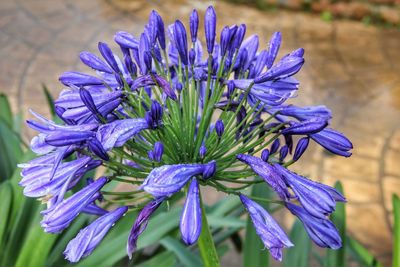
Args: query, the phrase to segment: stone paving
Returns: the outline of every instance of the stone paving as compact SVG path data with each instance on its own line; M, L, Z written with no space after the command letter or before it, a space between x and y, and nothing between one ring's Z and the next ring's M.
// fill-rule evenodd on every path
M400 31L368 27L356 22L342 21L327 23L312 15L282 11L263 13L251 8L218 2L216 6L219 26L236 23L248 23L248 33L258 33L265 44L273 31L280 30L283 34L283 45L281 55L297 47L304 47L306 51L306 64L298 78L303 83L298 100L304 104L325 104L334 111L333 125L347 135L354 143L354 155L349 159L330 156L315 146L307 154L302 162L293 166L298 172L331 184L338 180L342 181L348 198L347 219L350 233L370 249L387 267L390 262L392 216L391 193L400 193L400 63ZM152 9L157 9L168 23L179 17L187 18L193 6L203 11L212 2L200 1L138 1L116 0L76 1L46 0L22 0L4 1L0 1L0 90L10 96L14 109L25 113L28 107L46 114L48 113L40 84L46 84L55 96L61 89L57 79L59 74L66 70L82 70L77 54L83 50L96 51L97 41L101 40L111 43L115 31L122 29L138 35L146 22L147 16Z

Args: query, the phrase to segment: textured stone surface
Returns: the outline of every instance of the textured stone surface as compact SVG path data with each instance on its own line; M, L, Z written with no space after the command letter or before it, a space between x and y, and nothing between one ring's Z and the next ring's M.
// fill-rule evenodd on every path
M390 202L392 192L400 195L400 80L399 76L400 66L400 31L381 29L347 21L324 22L317 16L283 11L265 13L243 6L236 6L223 2L217 2L218 28L226 24L248 23L248 34L258 33L264 46L273 31L281 30L283 34L282 50L279 56L301 46L306 49L306 64L298 77L302 84L297 102L307 105L324 103L334 111L333 126L348 135L354 142L354 156L348 159L332 156L313 144L300 162L290 168L304 175L332 184L338 180L342 181L348 198L347 209L350 233L373 250L375 254L389 266L391 249ZM26 116L28 107L45 114L49 114L41 86L44 82L55 96L62 90L57 78L65 70L89 70L79 64L78 53L83 50L96 51L97 41L112 42L113 34L118 30L125 30L139 35L151 10L156 8L169 24L179 17L187 24L189 13L194 6L203 14L210 1L154 1L103 0L85 1L37 0L0 1L0 69L0 91L9 95L14 111L22 111ZM219 196L213 194L207 199L211 202ZM26 137L33 134L27 131ZM235 259L228 262L241 262Z

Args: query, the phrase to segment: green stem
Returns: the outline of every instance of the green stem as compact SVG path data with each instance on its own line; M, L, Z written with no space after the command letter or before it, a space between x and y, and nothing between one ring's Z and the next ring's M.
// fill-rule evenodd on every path
M221 267L218 256L213 239L211 233L207 220L206 213L201 199L200 197L200 201L202 210L202 228L200 236L198 240L198 245L203 262L204 266L207 267Z

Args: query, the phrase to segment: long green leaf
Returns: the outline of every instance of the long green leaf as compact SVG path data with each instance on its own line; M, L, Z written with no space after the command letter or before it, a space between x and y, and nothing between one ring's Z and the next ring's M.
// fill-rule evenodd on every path
M264 245L258 236L254 228L254 226L249 216L247 220L246 233L244 246L244 250L243 261L244 261L243 266L261 267L265 267L269 266L269 257L268 252L264 250ZM260 198L269 198L270 195L268 187L264 184L258 184L253 186L252 190L251 195L252 196ZM264 203L260 204L266 209L268 209L268 205Z
M4 120L0 119L0 152L1 150L0 157L0 182L10 178L17 166L16 166L21 158L23 154L21 149L19 136L9 126Z
M331 217L332 221L337 227L342 240L342 247L337 250L327 250L327 259L325 262L325 267L345 267L346 265L346 227L345 203L338 202L336 206L336 210ZM343 193L343 188L341 182L336 182L335 187L339 192Z
M29 231L26 236L16 262L15 267L31 267L44 266L47 259L49 253L58 235L49 234L44 232L39 223L42 217L40 214L40 207L35 211L36 218L32 220L32 222Z
M220 266L219 258L216 249L211 233L207 220L205 209L202 203L201 202L202 210L202 228L200 236L198 240L198 245L203 262L204 267L216 267Z
M347 236L347 247L352 256L361 264L363 264L360 266L371 267L382 267L382 266L378 261L364 246L354 239L350 238L352 237Z
M172 267L176 266L176 259L174 255L171 251L165 251L161 253L142 263L134 266L138 267Z
M192 267L201 267L202 265L201 260L193 253L189 250L176 239L175 239L171 237L164 237L160 242L165 248L174 253L179 260L180 262L183 266Z
M393 267L400 267L400 200L398 196L397 195L393 195L392 199L394 215L394 224L393 251Z
M3 237L4 237L7 230L8 223L10 220L11 211L12 207L13 192L12 187L8 181L6 181L1 184L0 185L0 215L1 213L0 220L0 247L2 247L3 241ZM0 250L0 259L2 254L2 250Z
M301 267L309 267L309 261L311 250L311 242L302 224L299 220L295 220L297 221L294 223L289 236L291 241L295 246L291 248L287 249L285 255L283 259L283 266L286 267L294 267L292 266Z
M13 125L13 118L11 108L8 99L6 95L2 93L0 93L0 119L4 121L8 126L11 129Z

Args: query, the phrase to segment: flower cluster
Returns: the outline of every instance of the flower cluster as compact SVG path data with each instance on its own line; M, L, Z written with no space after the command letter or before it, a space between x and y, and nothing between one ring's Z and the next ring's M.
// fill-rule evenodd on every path
M273 34L267 47L259 49L260 43L257 34L245 38L247 27L243 24L223 27L217 44L216 15L213 7L209 7L204 15L205 47L198 38L199 16L196 10L191 13L188 32L182 22L177 20L166 28L160 15L153 10L143 33L137 38L126 32L117 32L114 38L120 49L119 55L113 52L106 43L99 42L98 47L101 57L86 51L80 54L80 61L95 71L96 75L74 72L64 72L59 81L66 87L55 102L55 111L61 123L53 122L32 111L37 120L27 120L28 126L40 133L31 140L31 149L39 156L28 163L20 164L22 179L20 183L26 196L39 198L47 204L41 224L46 232L57 233L65 230L79 214L86 213L99 217L81 231L66 247L65 257L75 263L93 251L112 226L127 212L140 210L127 239L127 252L130 257L135 250L138 238L145 229L150 217L164 201L184 189L187 197L181 214L180 227L182 239L187 245L195 244L201 232L202 218L200 186L208 186L239 197L248 213L258 234L274 259L282 260L282 248L294 246L270 214L245 193L247 188L263 179L275 192L281 203L302 221L310 237L318 246L336 249L341 246L340 236L328 217L335 209L336 201L345 201L344 197L332 187L312 181L291 171L286 168L298 160L306 150L311 139L332 153L347 157L351 155L352 144L344 135L328 127L332 112L324 106L299 107L285 102L296 95L300 83L293 77L304 64L304 50L299 48L277 60L282 34L278 32ZM137 191L119 192L118 203L127 203L111 211L103 209L102 201L113 201L104 196L107 192L104 187L108 183L138 184ZM87 172L103 165L107 170L103 177L87 179L87 184L82 189L80 182ZM237 187L227 186L226 182L241 185Z

